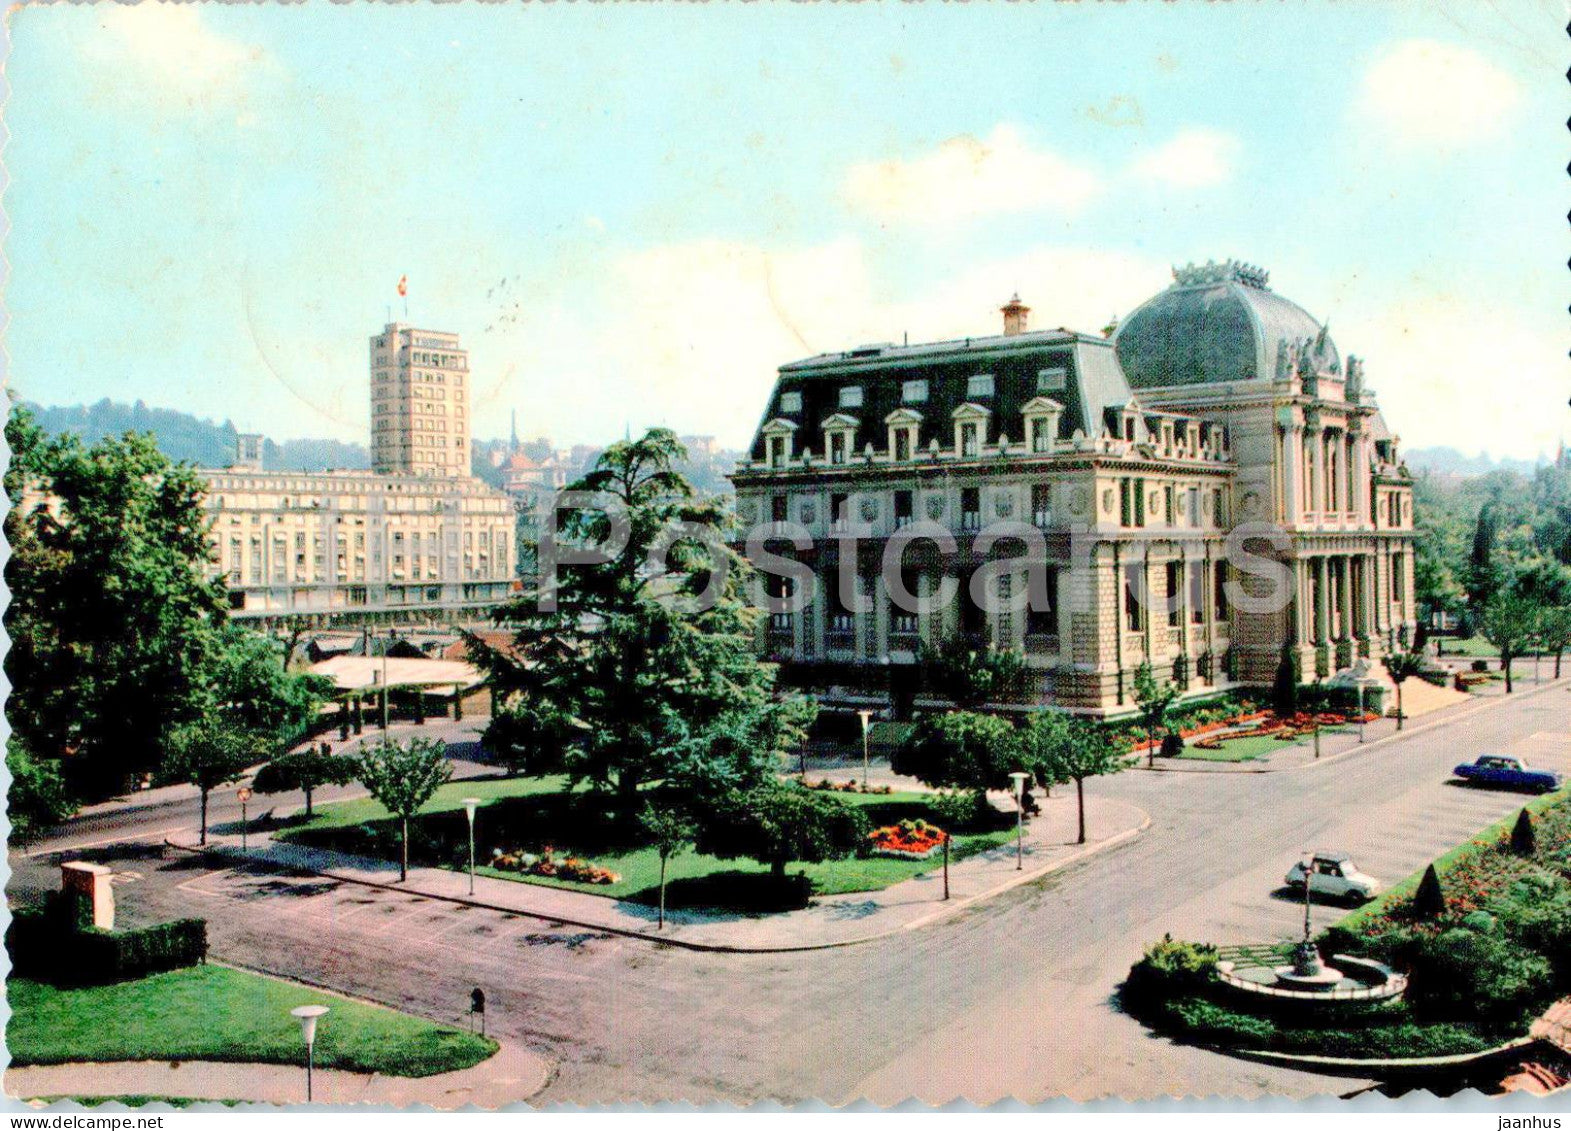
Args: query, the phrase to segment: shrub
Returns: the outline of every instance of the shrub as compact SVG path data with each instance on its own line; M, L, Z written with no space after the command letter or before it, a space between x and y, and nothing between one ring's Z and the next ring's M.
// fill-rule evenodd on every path
M1412 975L1407 999L1420 1020L1448 1020L1473 1017L1485 1022L1514 1023L1555 991L1549 962L1542 955L1523 951L1514 941L1499 934L1486 934L1455 927L1436 935L1414 934L1404 950Z
M1202 992L1214 982L1218 953L1213 945L1174 940L1170 934L1148 948L1143 957L1132 967L1125 983L1122 996L1127 1004L1135 1008Z
M1481 659L1472 660L1470 667L1470 671L1481 673L1487 673L1489 669L1489 664L1487 660Z
M1183 997L1168 1002L1163 1011L1175 1031L1194 1040L1238 1047L1263 1048L1270 1044L1276 1032L1275 1026L1266 1018L1234 1011L1216 1003L1199 997Z
M1447 1023L1425 1025L1406 1022L1356 1029L1293 1029L1279 1031L1275 1045L1280 1051L1363 1058L1399 1058L1453 1055L1481 1051L1491 1046L1492 1042L1466 1026Z
M92 985L135 979L204 962L208 947L205 919L181 919L130 931L106 931L90 927L82 929L67 921L70 906L81 901L66 899L41 911L17 911L5 938L15 974L61 985Z

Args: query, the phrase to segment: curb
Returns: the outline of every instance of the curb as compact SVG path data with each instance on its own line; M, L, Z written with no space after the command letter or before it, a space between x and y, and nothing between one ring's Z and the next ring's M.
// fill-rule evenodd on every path
M938 922L973 905L1130 840L1147 830L1153 823L1151 816L1142 809L1143 820L1140 824L1031 871L1027 871L987 891L955 901L913 921L856 938L797 945L757 946L700 942L503 905L476 898L438 894L392 882L384 883L339 873L260 861L275 866L373 889L418 896L422 898L535 919L550 924L571 926L698 952L759 954L792 953L836 949L877 941ZM187 846L164 837L165 846L196 856L217 855L233 858L241 855L231 846ZM246 862L260 862L253 856L240 856Z
M1244 1049L1213 1045L1204 1046L1217 1052L1240 1059L1286 1067L1317 1071L1327 1074L1382 1078L1387 1076L1409 1074L1421 1075L1440 1070L1462 1068L1518 1053L1539 1043L1537 1038L1524 1036L1494 1047L1476 1052L1432 1057L1367 1059Z
M1218 774L1237 774L1298 773L1324 766L1394 741L1422 733L1438 726L1450 724L1495 706L1518 701L1557 689L1565 689L1568 680L1564 678L1508 696L1492 696L1475 703L1462 705L1456 714L1411 726L1366 743L1356 744L1346 750L1299 765L1274 769L1267 767L1232 770L1209 770L1187 769L1161 765L1132 767L1145 772L1165 773Z

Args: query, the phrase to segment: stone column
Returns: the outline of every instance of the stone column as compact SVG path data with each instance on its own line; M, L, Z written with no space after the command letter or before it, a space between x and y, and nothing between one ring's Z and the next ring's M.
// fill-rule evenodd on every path
M1294 424L1284 428L1282 468L1281 472L1283 484L1283 525L1295 525L1299 519L1301 510L1302 487L1299 481L1299 473L1302 462L1302 427Z
M1347 555L1342 555L1337 559L1339 579L1338 591L1341 626L1340 631L1343 639L1350 639L1354 634L1353 602L1352 597L1352 558Z
M1318 646L1322 645L1328 640L1329 622L1328 596L1327 587L1328 573L1324 556L1312 559L1315 581L1314 587L1315 607L1314 643Z

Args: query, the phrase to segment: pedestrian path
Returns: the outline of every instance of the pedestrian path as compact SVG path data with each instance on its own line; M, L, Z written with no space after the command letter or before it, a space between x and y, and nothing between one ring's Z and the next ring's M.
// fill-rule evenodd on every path
M272 1104L305 1104L306 1083L304 1066L213 1061L128 1061L124 1062L84 1062L7 1068L4 1080L6 1094L20 1099L122 1096L153 1096L187 1099L234 1100ZM496 1055L468 1069L419 1078L329 1069L315 1069L312 1082L313 1103L339 1105L360 1104L404 1107L421 1103L446 1110L471 1105L489 1109L525 1101L542 1090L550 1078L550 1063L541 1056L515 1045L503 1044Z
M547 921L705 950L780 952L850 945L933 923L970 905L1133 838L1151 822L1145 811L1128 802L1092 796L1087 798L1087 844L1076 844L1076 808L1072 796L1044 799L1041 812L1027 824L1018 846L1013 841L950 864L947 900L941 863L935 858L933 870L881 890L820 897L804 910L770 914L668 912L664 928L657 928L655 908L639 903L542 885L482 876L471 878L465 873L432 867L410 867L408 881L400 882L396 863L277 841L264 831L251 832L243 859L342 881L539 918ZM243 858L237 833L209 831L208 850L231 864ZM197 832L193 828L167 838L172 847L197 852Z

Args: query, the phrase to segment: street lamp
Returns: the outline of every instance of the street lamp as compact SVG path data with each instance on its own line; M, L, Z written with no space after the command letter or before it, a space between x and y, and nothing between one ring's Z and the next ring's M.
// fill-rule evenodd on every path
M242 826L241 830L242 848L242 854L247 853L247 803L252 795L252 790L247 787L242 787L236 792L242 811Z
M474 896L475 866L475 825L476 811L482 799L474 797L466 797L461 800L468 821L469 843L469 895Z
M868 785L869 759L869 737L871 720L874 714L873 710L864 708L857 711L861 722L863 753L863 772L862 781L863 791L866 792Z
M303 1037L307 1050L307 1102L312 1102L312 1093L314 1062L314 1043L318 1020L330 1011L328 1006L317 1004L308 1004L291 1009L291 1015L299 1020Z
M1306 851L1302 854L1300 863L1303 870L1304 886L1304 940L1306 944L1310 941L1311 933L1311 878L1314 859L1312 852Z
M1017 870L1023 870L1023 800L1025 783L1028 775L1024 772L1016 771L1009 775L1013 782L1014 792L1017 808Z
M1361 679L1357 686L1359 721L1359 743L1363 744L1365 740L1365 725L1366 721L1365 700L1365 686Z

